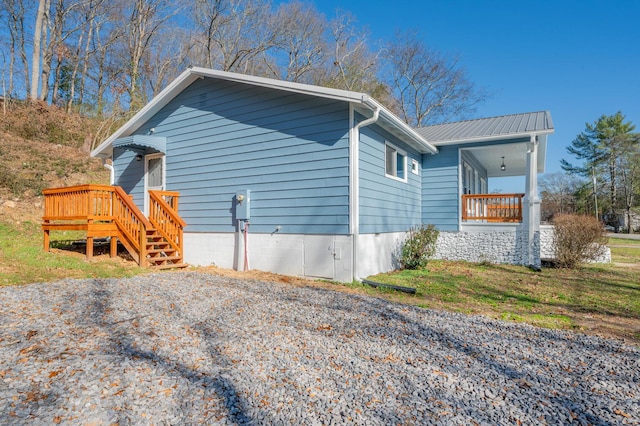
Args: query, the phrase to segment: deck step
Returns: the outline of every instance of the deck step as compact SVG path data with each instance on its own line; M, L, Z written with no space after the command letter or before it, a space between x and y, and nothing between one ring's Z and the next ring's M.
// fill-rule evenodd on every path
M167 264L153 265L149 267L152 269L181 269L189 267L190 265L186 263L169 263L171 264Z
M148 247L147 251L146 251L148 255L161 254L170 255L176 252L176 250L169 248L157 248L149 249Z
M171 255L173 256L163 256L151 257L147 257L148 262L149 261L162 262L170 261L181 260L181 256L175 255Z

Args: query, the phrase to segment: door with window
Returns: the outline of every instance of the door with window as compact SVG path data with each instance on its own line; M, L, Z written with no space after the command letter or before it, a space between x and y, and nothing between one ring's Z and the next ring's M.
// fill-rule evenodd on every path
M145 215L149 216L149 190L165 190L165 159L164 154L158 153L160 154L150 154L145 156L145 203L144 205Z

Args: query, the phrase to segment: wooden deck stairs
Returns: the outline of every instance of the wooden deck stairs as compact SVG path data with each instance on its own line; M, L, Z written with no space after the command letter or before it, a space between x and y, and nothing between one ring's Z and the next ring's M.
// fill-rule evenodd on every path
M171 191L149 191L150 208L149 217L145 217L122 188L116 186L96 185L83 185L71 187L48 189L44 191L45 205L42 227L44 234L44 251L50 251L50 231L77 230L86 231L87 238L86 251L87 258L92 258L94 238L105 237L110 238L110 257L116 257L118 242L122 244L134 260L141 266L158 269L181 268L188 266L183 260L183 230L186 225L178 214L178 205L179 193Z
M154 228L146 230L146 244L147 262L149 262L151 267L156 269L181 268L188 266L187 264L183 263L183 259L176 249L172 248L171 243L160 233Z

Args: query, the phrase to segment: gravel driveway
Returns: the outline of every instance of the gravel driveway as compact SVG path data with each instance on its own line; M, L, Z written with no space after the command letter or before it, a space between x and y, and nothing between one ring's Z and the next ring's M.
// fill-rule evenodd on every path
M373 298L314 288L228 278L194 272L152 274L128 279L65 280L53 283L0 288L0 424L466 424L640 424L640 351L616 341L401 305Z

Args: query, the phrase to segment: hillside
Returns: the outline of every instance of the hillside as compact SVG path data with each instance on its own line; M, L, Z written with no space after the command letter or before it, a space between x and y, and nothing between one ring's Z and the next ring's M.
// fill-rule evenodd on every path
M109 173L102 165L100 160L92 159L88 155L92 130L98 127L97 121L74 114L68 115L56 108L43 105L30 106L26 105L17 105L4 116L0 114L0 221L18 222L29 221L39 222L42 212L42 190L47 188L74 185L86 183L108 183Z

